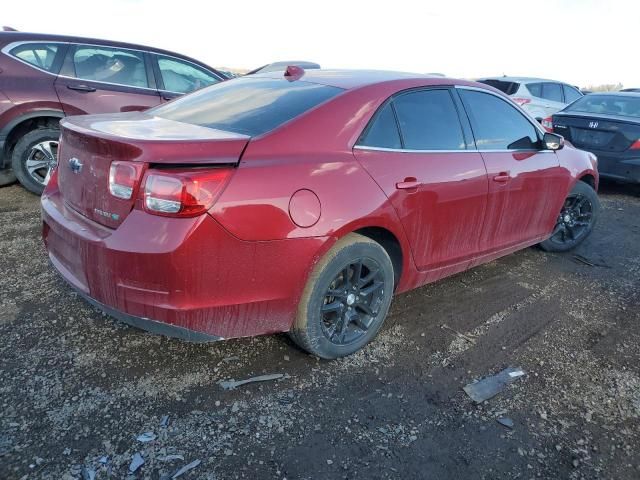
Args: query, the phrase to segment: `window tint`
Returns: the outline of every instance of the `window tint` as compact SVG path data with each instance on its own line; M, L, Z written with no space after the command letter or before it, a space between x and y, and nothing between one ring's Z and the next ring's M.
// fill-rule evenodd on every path
M394 113L390 103L387 103L376 115L373 121L364 134L359 144L364 146L401 149L401 142L397 125Z
M479 82L489 85L499 90L508 95L512 95L516 93L521 85L517 82L515 82L493 79L487 79L483 80L479 80Z
M580 98L583 96L576 88L567 85L563 85L565 98L565 103L571 103Z
M87 46L79 45L72 56L72 64L76 78L137 87L148 87L148 83L143 53L137 51L105 47Z
M561 85L557 83L543 83L543 98L553 101L558 102L563 102L563 98L562 89Z
M528 149L537 148L538 144L537 130L518 110L505 101L491 94L461 89L460 93L471 121L477 146L479 150Z
M424 90L403 94L397 97L393 101L396 111L405 149L426 150L460 150L465 149L465 143L460 123L454 103L448 90Z
M150 114L167 119L254 136L268 132L299 115L342 92L340 88L300 81L290 82L284 78L280 79L249 77L244 77L219 83L198 91L162 106L149 110Z
M526 85L531 95L535 97L541 98L542 96L542 83L531 83Z
M47 71L51 71L56 54L58 50L58 45L54 44L36 43L29 43L14 47L10 53L14 56L37 67Z
M158 64L164 85L164 89L168 91L182 93L187 93L213 84L219 82L219 79L209 72L190 63L173 58L158 56Z

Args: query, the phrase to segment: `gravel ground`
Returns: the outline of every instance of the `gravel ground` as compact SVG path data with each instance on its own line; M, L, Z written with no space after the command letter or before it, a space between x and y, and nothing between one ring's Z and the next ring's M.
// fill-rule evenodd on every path
M594 234L575 253L550 255L532 248L396 298L384 329L375 342L356 355L333 362L320 361L297 350L284 334L203 345L189 344L141 332L104 316L81 300L53 273L41 244L38 199L16 185L0 189L0 405L0 479L89 479L168 478L178 473L181 479L273 478L284 479L463 478L640 479L640 241L640 195L633 187L605 185L602 191L603 214ZM492 399L476 406L461 388L466 384L512 365L528 372ZM281 379L224 390L217 382L273 373L285 374ZM131 475L130 464L137 453L145 463ZM513 430L495 421L500 416L513 420ZM140 442L137 436L149 432L150 441ZM196 466L180 475L181 467Z

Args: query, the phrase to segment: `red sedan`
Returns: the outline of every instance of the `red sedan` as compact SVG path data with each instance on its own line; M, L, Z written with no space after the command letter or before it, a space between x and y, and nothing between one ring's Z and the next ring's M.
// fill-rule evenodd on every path
M485 85L458 80L385 72L307 71L291 66L285 73L262 74L223 82L143 113L86 116L63 119L59 164L42 198L43 236L52 263L65 279L94 304L118 319L153 332L200 341L288 331L299 346L322 358L335 358L359 350L377 334L388 312L393 293L406 291L539 243L544 250L565 251L578 245L592 230L599 211L596 157L565 144L560 136L543 132L538 124L501 93Z

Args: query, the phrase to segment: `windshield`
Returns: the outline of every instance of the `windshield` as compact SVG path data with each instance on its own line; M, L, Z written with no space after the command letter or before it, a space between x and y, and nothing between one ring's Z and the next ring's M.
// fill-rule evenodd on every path
M579 99L564 110L567 112L579 112L610 115L615 115L640 118L640 96L614 95L588 95Z
M290 81L284 78L280 79L244 77L220 83L198 91L162 106L149 110L149 114L166 119L253 136L259 135L272 130L343 91L339 88L300 81Z

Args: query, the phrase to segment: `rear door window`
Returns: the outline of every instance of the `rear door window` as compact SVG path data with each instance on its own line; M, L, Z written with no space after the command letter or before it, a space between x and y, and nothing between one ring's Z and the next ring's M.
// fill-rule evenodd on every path
M542 96L542 83L531 83L526 85L531 95L535 97L541 98Z
M177 93L188 93L213 84L217 83L221 80L212 73L192 63L178 59L159 55L156 55L157 62L164 86L164 90Z
M576 88L570 86L565 84L563 86L565 99L565 103L571 103L580 98L583 96Z
M416 91L402 94L393 99L393 103L396 111L404 148L411 150L464 150L466 146L460 122L456 108L450 93L445 89Z
M55 58L59 48L59 44L47 43L26 43L14 47L9 53L13 56L36 67L49 72L52 72Z
M543 84L543 91L542 96L546 99L551 101L563 103L563 94L561 84L548 82Z
M539 143L537 130L530 121L513 106L506 101L492 94L469 90L461 89L459 92L471 122L477 148L481 150L523 150L538 149Z
M390 101L380 110L379 110L358 143L363 146L383 148L400 149L402 146L399 132L394 112Z
M144 58L144 53L140 51L97 46L79 45L71 54L71 65L74 77L81 79L135 87L149 88ZM64 70L67 75L66 67L69 62L65 62Z

